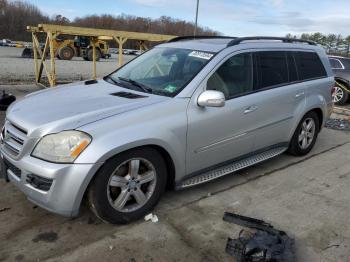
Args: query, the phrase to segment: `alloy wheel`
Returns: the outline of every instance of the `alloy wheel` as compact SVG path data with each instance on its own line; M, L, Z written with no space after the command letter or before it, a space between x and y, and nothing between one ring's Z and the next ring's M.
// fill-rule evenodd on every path
M333 96L333 102L336 103L342 100L343 96L344 96L344 92L343 89L337 86L335 86L335 88Z
M156 171L152 163L145 159L141 158L134 158L126 161L117 167L110 177L107 187L107 195L109 202L113 208L120 212L132 212L144 206L154 193L155 187L157 181L156 176Z
M312 144L315 134L316 130L316 126L315 122L313 118L306 118L303 123L301 127L298 139L298 142L301 149L306 149Z

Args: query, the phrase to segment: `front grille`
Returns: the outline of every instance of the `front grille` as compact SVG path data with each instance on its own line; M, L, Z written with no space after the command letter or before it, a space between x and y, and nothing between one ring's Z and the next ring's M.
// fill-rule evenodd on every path
M15 175L19 178L21 178L21 170L5 159L4 158L5 168L6 166L6 171L9 170Z
M9 153L14 156L18 156L20 153L23 147L25 141L27 137L27 133L28 132L23 129L8 121L6 121L5 124L2 134L2 137L5 150Z

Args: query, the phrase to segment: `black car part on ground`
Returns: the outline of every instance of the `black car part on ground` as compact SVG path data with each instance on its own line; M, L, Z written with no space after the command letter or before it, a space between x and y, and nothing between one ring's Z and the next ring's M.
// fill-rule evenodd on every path
M243 230L242 229L237 239L228 238L226 248L226 252L235 258L239 262L295 262L294 245L294 239L292 239L283 231L274 229L272 225L260 220L231 213L225 211L223 220L227 222L236 224L245 227L251 228L257 231L253 233Z
M331 129L345 131L350 131L350 121L343 119L328 119L325 124L325 127Z
M4 90L2 94L0 97L0 111L4 111L7 110L8 106L16 100L16 97L13 95L9 93L6 93Z

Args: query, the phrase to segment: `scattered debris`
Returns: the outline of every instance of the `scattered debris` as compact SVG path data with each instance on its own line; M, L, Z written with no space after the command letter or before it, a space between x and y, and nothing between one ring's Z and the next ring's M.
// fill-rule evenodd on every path
M325 127L332 129L338 130L349 131L350 131L350 122L344 119L328 119L326 122Z
M12 102L16 101L16 97L10 93L6 93L6 92L4 89L1 97L0 95L0 110L3 111L7 110L7 109L11 103L14 103Z
M152 214L152 213L149 214L144 217L145 222L146 221L149 221L150 219L153 223L157 223L159 221L157 216Z
M0 208L0 212L2 212L10 210L12 208L6 207L2 208Z
M272 225L260 220L231 213L225 212L223 220L227 222L250 228L255 229L255 234L245 230L241 230L237 239L228 238L226 248L226 252L235 258L239 262L295 262L294 247L294 239L289 238L286 232L274 229Z
M114 246L113 245L109 245L109 250L113 250L114 248Z

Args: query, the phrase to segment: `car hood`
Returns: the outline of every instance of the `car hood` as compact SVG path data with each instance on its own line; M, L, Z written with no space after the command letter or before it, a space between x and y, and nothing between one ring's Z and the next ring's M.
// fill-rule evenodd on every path
M103 80L100 80L96 83L87 85L83 82L71 85L67 85L40 91L28 95L23 99L11 105L7 111L7 119L22 128L27 130L29 135L34 130L40 129L41 133L59 131L69 129L75 129L84 125L112 116L164 101L171 98L136 91L113 85ZM127 98L112 94L119 92L125 92L142 96L137 98Z

